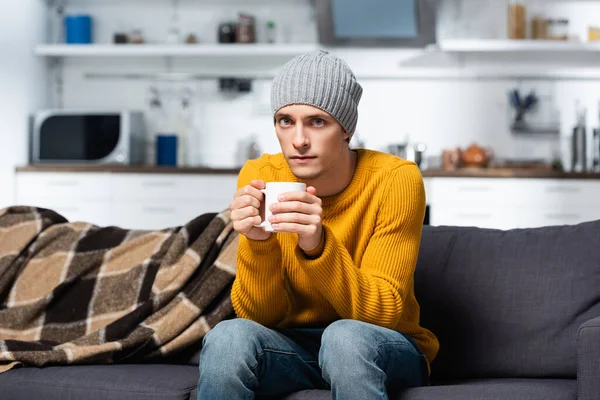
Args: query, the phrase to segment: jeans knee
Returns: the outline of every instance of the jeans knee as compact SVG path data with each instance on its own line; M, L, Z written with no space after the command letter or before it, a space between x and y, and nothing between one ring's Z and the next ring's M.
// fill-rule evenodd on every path
M369 344L366 336L365 323L353 320L339 320L329 325L323 333L319 360L322 367L329 361L334 365L351 367L352 360L360 356L365 356L372 348Z
M260 325L252 321L244 319L233 319L220 322L204 336L200 360L200 368L210 368L219 365L234 365L233 360L250 362L256 357L255 342L252 338L255 337Z

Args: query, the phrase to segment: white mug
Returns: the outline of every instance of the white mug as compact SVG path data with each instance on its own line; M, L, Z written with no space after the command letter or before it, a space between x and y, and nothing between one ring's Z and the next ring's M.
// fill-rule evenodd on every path
M265 220L255 227L263 228L266 232L275 232L268 218L272 215L270 208L271 204L279 202L278 197L283 193L299 191L306 191L306 184L295 182L268 182L265 189L260 190L265 196L264 205L265 213Z

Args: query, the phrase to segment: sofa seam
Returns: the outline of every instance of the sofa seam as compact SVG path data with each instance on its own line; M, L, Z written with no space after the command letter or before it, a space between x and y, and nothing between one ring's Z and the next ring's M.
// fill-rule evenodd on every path
M48 387L72 389L95 390L106 392L134 393L139 394L158 394L162 395L166 393L176 393L174 394L184 393L195 388L195 386L191 386L184 389L177 389L176 391L170 392L165 391L159 392L136 391L130 390L111 389L92 387L84 387L68 385L58 385L49 383L41 382L37 382L33 384ZM21 381L7 379L9 380L3 380L3 382L13 383L18 384L22 384L27 382ZM32 382L28 382L26 383L32 384Z

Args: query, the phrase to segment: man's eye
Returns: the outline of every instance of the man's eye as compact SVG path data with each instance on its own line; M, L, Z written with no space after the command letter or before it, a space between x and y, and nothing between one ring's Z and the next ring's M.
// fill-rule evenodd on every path
M280 125L284 126L288 126L291 122L288 118L281 118L279 121Z
M325 124L325 121L323 119L317 118L313 120L313 124L317 126L321 126Z

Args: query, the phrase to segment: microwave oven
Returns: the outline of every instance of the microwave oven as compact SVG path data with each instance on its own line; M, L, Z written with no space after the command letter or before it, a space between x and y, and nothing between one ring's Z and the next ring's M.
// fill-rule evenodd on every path
M31 119L30 160L32 164L58 163L67 164L120 164L124 165L139 164L143 162L145 129L143 112L126 110L104 111L62 110L45 110L35 113Z

